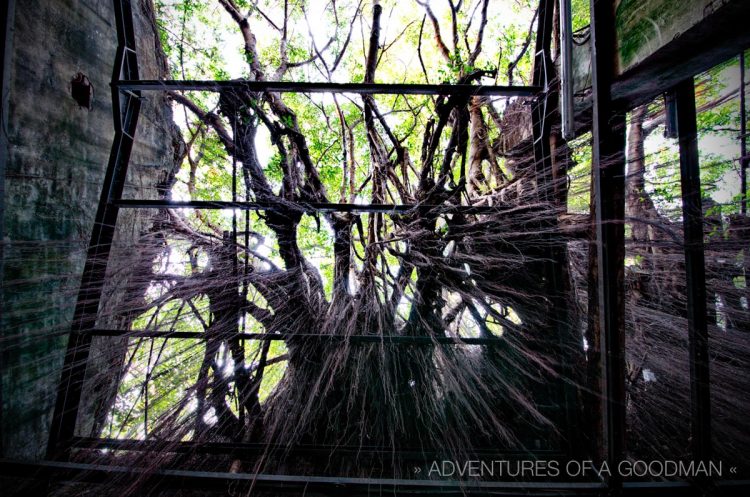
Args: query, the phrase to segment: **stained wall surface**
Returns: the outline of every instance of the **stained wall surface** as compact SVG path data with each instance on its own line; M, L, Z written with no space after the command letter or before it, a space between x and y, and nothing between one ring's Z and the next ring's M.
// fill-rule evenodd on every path
M16 2L9 35L10 55L6 76L9 80L7 141L8 149L5 177L3 251L2 354L2 448L4 457L37 458L44 454L76 293L114 133L110 85L117 41L113 0L25 0ZM171 108L162 95L150 95L144 100L136 146L133 152L128 190L153 190L173 162ZM157 47L152 0L132 0L142 77L160 77L166 69ZM71 95L71 80L80 72L86 75L94 86L92 110L80 108ZM118 236L135 237L150 225L145 214L125 214L120 217Z

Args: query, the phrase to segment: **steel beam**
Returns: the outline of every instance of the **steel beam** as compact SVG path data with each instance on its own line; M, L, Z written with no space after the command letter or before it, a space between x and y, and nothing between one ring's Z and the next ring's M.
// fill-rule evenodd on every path
M334 335L302 333L228 333L223 335L211 335L211 338L265 341L312 340L334 343L380 343L412 345L496 345L507 344L507 340L501 337L489 338L461 337L445 337L409 336L393 335L389 336L367 335ZM90 329L80 331L81 335L112 337L135 338L186 339L205 339L209 336L204 332L175 332L151 330Z
M112 83L113 87L123 92L132 91L222 91L231 89L255 92L269 91L274 92L318 93L388 94L397 95L491 96L512 97L533 97L543 89L535 86L509 86L453 84L401 84L355 83L304 82L258 81L232 80L228 81L214 80L127 80Z
M165 488L212 489L225 489L230 484L235 486L246 484L256 490L272 489L277 492L307 493L321 491L326 492L337 491L347 495L381 495L385 493L392 495L423 493L454 496L479 495L518 495L521 491L525 496L546 495L569 496L578 495L599 495L604 485L599 482L554 482L484 481L472 480L371 478L293 475L160 469L154 470L145 468L79 463L42 461L36 463L0 460L0 474L8 474L17 477L31 477L50 476L69 481L111 484L118 481L132 483L134 479L148 478L150 490L156 485Z
M519 213L522 209L503 206L434 205L422 204L363 204L296 202L259 202L205 201L196 200L189 201L154 200L142 199L124 199L111 202L115 207L130 209L137 208L176 209L187 208L209 210L228 210L232 209L258 211L277 211L284 212L295 211L308 213L331 212L401 214L412 212L423 212L438 211L447 213L476 214L500 213L504 210L514 213Z
M707 318L707 298L704 247L704 226L697 137L694 80L690 78L677 85L673 91L677 117L677 126L680 154L680 163L686 272L687 307L691 394L691 436L694 460L709 461L711 454L710 376L709 369Z
M0 325L5 332L4 319L4 285L5 215L5 184L6 168L10 153L8 134L11 77L15 15L15 0L8 0L0 4L0 24L4 29L4 33L0 37L0 282L4 283L0 285ZM4 397L3 390L5 371L5 358L6 350L0 350L0 430L5 429L4 418ZM3 437L0 433L0 454L4 453ZM2 339L6 339L5 333L2 333Z
M591 0L592 27L591 32L593 96L592 150L593 206L595 211L597 280L596 298L598 314L595 321L600 333L601 387L603 402L602 430L604 438L603 456L613 468L623 458L625 438L625 370L624 333L624 260L625 253L624 234L625 182L625 117L623 112L612 105L611 85L615 72L615 57L614 2L610 0ZM621 485L620 479L614 472L609 482L615 493Z
M551 234L557 231L559 224L557 219L544 220L544 228L548 230L545 260L542 267L545 280L545 290L552 304L551 327L556 336L554 346L561 358L558 370L559 377L547 380L554 386L541 391L560 406L561 417L558 421L564 441L571 456L577 451L575 440L577 435L573 432L577 416L575 410L575 395L572 378L575 366L570 351L574 349L575 338L569 320L568 304L565 294L567 271L567 247L564 241L553 241ZM538 96L532 108L532 128L536 185L539 201L563 208L556 194L552 140L552 126L560 123L558 87L552 85L556 79L556 69L551 56L555 7L555 0L541 0L539 6L535 50L533 84L545 88L544 92Z
M60 481L81 482L112 485L131 485L136 478L149 482L149 491L154 492L156 488L199 489L218 489L226 492L230 483L236 491L238 485L246 484L256 490L270 489L279 492L299 493L322 492L351 496L370 495L402 495L481 496L554 496L606 495L606 485L597 481L535 481L531 482L434 479L359 478L345 477L289 475L167 469L159 469L65 462L42 461L38 462L0 460L0 475L27 479L54 478ZM687 481L668 481L664 482L628 482L623 485L623 494L636 497L657 496L694 496L693 490ZM745 496L750 489L750 481L726 481L719 484L723 497Z
M748 134L747 129L746 88L745 71L746 67L745 52L743 51L739 55L740 69L740 178L741 200L741 214L747 215L747 170L748 164L747 141Z
M573 42L572 13L571 0L559 0L558 7L559 11L560 39L560 83L561 135L566 140L572 140L575 136L575 105L574 88L573 65Z
M73 445L76 449L91 450L104 450L163 453L175 453L229 455L237 457L279 454L286 456L305 455L329 456L334 453L339 456L347 455L366 456L385 456L390 458L397 455L407 459L422 460L431 460L445 456L445 452L443 448L378 446L370 445L340 445L308 444L286 445L266 443L231 442L206 442L122 439L83 437L76 437L73 441ZM545 450L521 450L479 449L475 448L464 448L474 456L487 460L536 458L550 460L561 460L562 453Z

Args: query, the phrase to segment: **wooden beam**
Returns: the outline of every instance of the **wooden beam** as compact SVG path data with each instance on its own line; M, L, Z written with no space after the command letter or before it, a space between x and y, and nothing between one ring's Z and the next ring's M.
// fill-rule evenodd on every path
M580 455L581 444L577 443L577 396L573 380L577 363L575 357L576 343L580 341L571 323L566 289L569 278L567 270L569 264L565 240L555 240L551 235L547 237L543 267L545 289L551 303L549 326L557 339L550 344L555 349L545 348L547 352L551 350L561 358L555 377L550 377L545 381L550 387L538 389L537 395L563 407L552 414L555 423L559 426L569 457ZM553 61L552 52L553 27L556 13L555 0L540 0L539 7L533 78L534 85L544 87L546 91L536 99L532 106L532 126L536 187L539 201L565 209L565 204L558 195L556 167L560 166L553 147L552 128L560 123L559 94L557 79L557 70ZM552 233L560 229L560 218L544 220L544 227Z

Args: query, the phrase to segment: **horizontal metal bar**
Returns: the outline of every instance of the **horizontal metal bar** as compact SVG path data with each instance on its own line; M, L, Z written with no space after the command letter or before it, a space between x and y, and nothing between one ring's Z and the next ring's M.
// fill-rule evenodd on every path
M114 206L122 208L168 208L172 209L187 208L210 210L232 210L230 209L261 211L279 211L283 212L298 211L310 213L323 212L378 213L403 213L415 211L420 212L437 211L449 213L476 214L498 212L501 208L497 206L434 205L418 204L353 204L331 203L232 202L228 201L181 201L134 199L125 199L113 202Z
M224 488L230 484L252 484L255 490L272 489L279 492L289 492L325 490L348 491L347 495L369 495L378 494L378 490L403 495L421 492L446 496L487 495L506 495L545 496L608 495L606 484L598 481L489 481L467 480L441 480L289 475L167 469L156 469L97 464L43 461L36 462L0 459L0 475L28 479L53 478L59 480L116 485L132 483L132 478L154 477L150 482L162 488ZM644 497L669 495L676 496L695 496L696 489L685 481L669 481L665 482L623 482L621 495ZM722 480L714 482L722 497L746 495L750 486L750 482L746 480Z
M234 456L267 454L271 453L295 455L302 454L342 454L400 456L405 458L426 460L446 456L445 450L436 448L416 448L412 447L337 445L301 444L292 446L276 444L228 442L204 442L120 439L85 437L76 437L71 441L72 448L98 450L105 449L123 451L173 453L230 454ZM465 449L474 457L510 458L515 457L524 459L535 458L553 459L563 457L563 453L546 450L516 450L480 449Z
M49 461L32 462L0 460L0 473L15 477L28 476L38 478L45 476L55 476L59 478L98 483L112 483L114 478L123 477L129 480L134 477L155 477L154 482L167 487L177 485L183 488L203 488L245 483L256 489L284 489L290 491L303 487L309 491L325 489L333 489L371 492L375 489L410 492L424 490L443 492L448 491L460 495L477 495L477 493L512 491L512 495L517 495L519 489L524 490L524 495L538 495L528 491L558 491L553 495L577 495L581 492L596 494L606 487L600 482L537 482L499 481L441 480L320 476L269 474L168 469L151 470L146 468L96 464L55 462Z
M161 91L219 91L227 89L240 89L255 92L269 91L276 92L321 93L389 94L430 95L444 95L530 97L535 96L541 92L542 88L535 86L508 86L456 84L401 84L355 83L303 82L264 81L253 81L233 80L229 81L209 80L124 80L112 84L120 90Z
M323 342L346 343L378 343L424 345L433 345L437 344L450 345L492 345L503 344L507 341L501 337L487 338L481 338L467 337L463 338L447 337L405 336L351 335L347 336L318 334L292 333L231 333L222 335L212 335L211 338L222 339L233 339L267 341L306 340L318 340ZM198 339L203 340L209 337L205 332L175 332L148 330L93 329L81 331L79 333L93 336L139 338L190 339Z

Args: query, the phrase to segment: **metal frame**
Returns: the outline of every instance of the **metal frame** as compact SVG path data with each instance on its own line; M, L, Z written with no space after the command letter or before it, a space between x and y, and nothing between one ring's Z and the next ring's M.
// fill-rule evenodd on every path
M122 199L130 155L133 146L141 98L140 91L191 90L218 91L230 88L253 92L266 91L311 93L330 92L369 94L410 94L474 96L535 96L541 89L534 86L514 86L305 83L258 81L171 81L139 80L131 0L114 0L118 41L118 47L111 85L115 131L115 137L100 199L76 305L52 422L47 451L47 458L63 461L69 461L93 336L113 336L204 339L205 334L185 332L131 332L124 330L102 330L96 328L98 311L119 210L123 208L185 208L251 210L295 210L305 212L373 212L398 214L413 211L441 210L469 214L497 212L499 208L488 206L378 205L311 203L289 205L252 202L218 202L209 201L175 202L163 200ZM500 338L406 337L333 337L310 334L294 334L294 338L324 340L336 343L388 343L408 345L497 345L506 342ZM245 334L239 338L247 340L287 340L293 335Z
M232 456L272 454L297 455L329 455L334 452L340 455L346 454L357 455L375 455L393 457L394 449L390 446L298 444L293 446L279 444L222 442L163 441L135 440L128 440L107 438L75 437L72 442L75 448L98 450L104 449L120 451L147 452L156 450L173 453L207 454L222 455L231 454ZM397 454L409 460L432 460L445 455L440 448L412 448L398 448ZM497 450L488 449L474 452L476 456L487 458L523 459L529 455L526 451L514 450ZM540 450L537 454L549 460L564 456L560 452Z
M4 29L4 33L0 39L0 261L4 261L4 243L1 241L5 239L5 182L6 168L9 157L8 125L9 121L9 99L11 79L11 66L15 13L15 0L7 0L0 5L0 24ZM5 351L1 351L0 356L0 427L5 427L4 420L3 388L5 371ZM4 282L4 264L0 263L0 282ZM0 284L0 302L4 302L4 287ZM0 324L4 323L3 317L4 309L0 304ZM4 453L3 437L0 435L0 454Z
M362 344L367 343L377 343L415 345L499 345L508 343L504 338L447 337L406 336L400 335L383 336L369 335L351 335L347 336L305 333L233 333L226 337L219 335L211 335L211 338L224 338L230 337L242 340L270 341L305 340L317 340L321 342ZM112 337L176 339L193 339L204 340L208 338L206 332L177 332L150 330L126 330L104 329L94 329L80 332L89 336Z
M593 194L596 226L597 298L598 309L597 324L600 335L602 414L603 452L600 456L612 466L623 459L625 440L625 388L624 277L625 245L624 240L625 174L625 112L612 104L611 87L615 72L616 47L614 27L614 2L610 0L591 0L591 34L593 99L592 154ZM621 489L622 481L614 472L608 483L615 493Z
M679 144L686 274L688 331L691 395L691 434L693 458L699 461L709 461L711 456L711 410L707 318L707 298L704 247L704 228L696 122L696 110L694 82L692 77L682 82L673 90L677 121Z
M245 90L251 92L262 92L333 93L372 94L470 96L534 97L543 89L535 86L505 86L458 84L398 84L305 82L217 80L124 80L112 83L114 87L122 91L219 91L227 89Z
M122 199L112 203L119 208L136 209L161 209L165 208L174 209L189 208L207 210L230 210L269 211L314 213L325 212L401 214L412 212L424 212L439 211L446 214L457 213L468 215L475 214L487 214L501 212L505 209L517 213L524 209L514 208L510 209L504 206L485 206L413 204L363 204L331 203L253 202L231 201L180 201L136 199Z
M142 468L62 462L29 463L13 461L0 464L0 470L17 477L24 476L30 477L55 476L59 479L95 483L107 483L118 477L129 480L136 478L149 478L152 492L155 486L166 488L212 489L226 489L228 485L246 484L256 490L269 489L299 493L326 491L341 493L345 495L395 495L416 493L434 495L464 496L469 495L518 495L521 491L525 496L550 495L564 496L569 495L601 495L605 487L601 482L476 482L418 479L355 478L345 477L282 475L177 470L167 469L148 471Z
M235 489L242 484L257 490L268 489L296 494L320 491L349 496L370 495L434 495L462 497L467 496L568 496L589 495L602 497L611 495L604 482L516 482L475 482L417 479L392 479L281 475L199 471L188 471L172 469L151 470L144 468L63 462L27 462L0 460L0 474L17 478L36 479L47 478L78 483L106 484L115 481L129 482L138 478L148 479L152 492L164 489L204 489L226 491L230 485ZM637 497L673 495L678 496L695 496L694 490L688 481L669 482L629 482L622 485L622 494ZM750 481L726 481L718 484L723 497L744 496L750 487Z
M747 147L747 140L746 97L746 86L745 72L746 66L745 51L742 51L739 56L740 70L740 163L740 182L741 204L741 214L747 215L747 170L749 162Z

